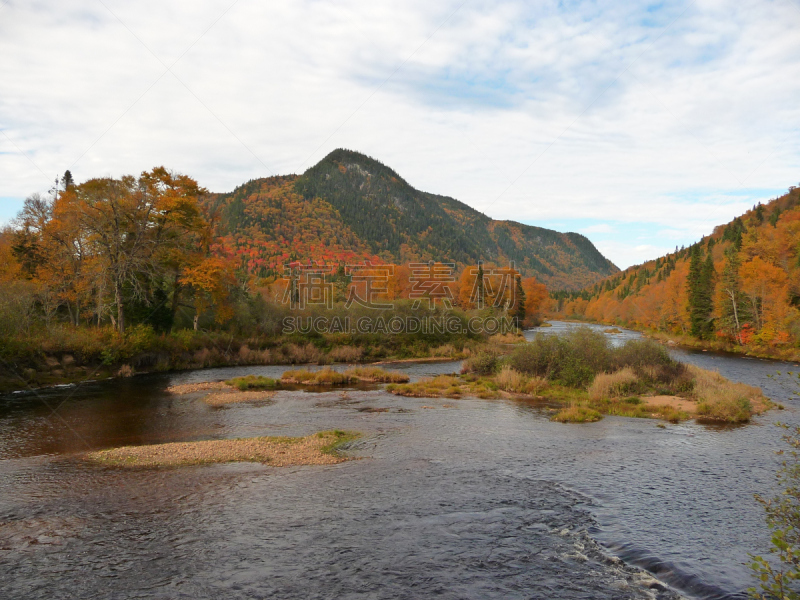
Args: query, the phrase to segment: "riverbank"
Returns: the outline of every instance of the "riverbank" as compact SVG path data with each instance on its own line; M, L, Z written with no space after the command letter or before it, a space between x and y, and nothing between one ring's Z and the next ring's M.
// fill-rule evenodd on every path
M192 370L212 367L317 364L365 364L423 360L437 361L460 360L487 349L502 353L509 347L509 335L479 338L464 336L447 339L372 334L356 335L276 336L242 337L224 333L184 330L171 334L156 334L148 327L135 327L123 336L113 330L59 327L46 334L42 332L23 339L0 339L0 394L117 377L128 377L136 374Z
M625 323L610 323L584 319L568 318L556 315L549 317L553 320L577 324L602 326L612 328L622 327L640 333L644 336L658 341L666 345L691 350L711 351L739 356L789 362L800 362L800 348L792 348L784 344L773 346L738 345L724 339L702 340L686 335L675 333L668 333Z

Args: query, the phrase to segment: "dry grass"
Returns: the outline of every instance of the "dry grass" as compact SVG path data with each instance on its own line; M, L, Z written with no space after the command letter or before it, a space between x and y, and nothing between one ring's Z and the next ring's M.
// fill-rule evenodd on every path
M242 438L238 439L172 443L138 446L129 446L87 453L86 459L103 465L121 467L166 467L231 462L260 462L275 466L336 464L348 460L337 452L338 447L355 438L357 434L338 431L323 432L300 438L270 437Z
M524 392L530 395L539 396L544 389L548 386L548 382L546 378L536 376L532 376L528 378L527 384Z
M117 373L117 377L132 377L134 374L134 370L129 364L125 364L120 367Z
M452 358L461 355L456 349L455 347L449 344L439 346L430 350L430 355L433 357L447 357Z
M287 348L286 357L290 363L296 364L301 363L314 363L319 361L322 355L319 349L310 342L304 345L289 344Z
M281 381L287 383L309 385L338 385L350 383L356 381L349 376L335 371L329 368L327 368L317 371L311 371L304 369L287 371L282 374Z
M237 360L238 364L260 364L264 365L269 364L273 361L273 357L270 351L266 349L260 351L256 350L251 350L248 345L243 344L240 348L237 354Z
M771 406L770 401L764 396L759 388L740 383L734 383L724 378L718 372L702 369L690 364L689 369L695 381L694 395L697 399L697 414L707 419L735 423L748 422L753 414L759 414Z
M386 383L407 383L410 377L404 373L389 371L379 367L357 367L349 369L344 372L345 376L365 382Z
M178 395L182 395L204 391L215 390L228 390L232 389L231 386L224 382L204 382L200 383L175 385L167 388L167 392Z
M528 385L528 378L517 371L506 365L500 371L495 377L495 382L500 389L505 391L517 393L527 393Z
M525 342L525 337L521 333L517 334L511 333L504 334L497 334L489 337L489 342L495 344L513 344Z
M328 353L328 357L331 361L336 362L351 363L360 361L363 355L363 348L352 346L339 346L334 348Z
M582 405L572 405L561 410L552 417L551 420L563 423L585 423L598 421L603 418L600 412Z
M386 389L392 394L410 397L437 397L460 398L465 395L472 395L481 398L495 398L499 396L497 385L490 380L481 378L464 379L451 375L440 375L433 378L426 378L414 383L404 384L390 384Z
M236 403L268 400L274 396L274 392L266 391L235 391L231 392L226 392L209 394L203 398L204 402L212 406L222 406Z
M593 400L597 400L630 395L631 388L635 385L638 379L633 369L628 366L613 373L601 373L596 375L588 390L589 398Z

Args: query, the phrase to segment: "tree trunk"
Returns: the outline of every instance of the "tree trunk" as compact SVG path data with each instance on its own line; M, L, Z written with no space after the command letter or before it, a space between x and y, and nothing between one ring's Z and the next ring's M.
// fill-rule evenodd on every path
M174 277L173 293L171 305L171 313L172 317L171 321L170 332L174 326L179 306L180 294L182 287L179 282L180 278L180 273L176 270Z
M124 312L123 300L121 291L121 287L119 282L115 282L114 286L115 290L115 301L117 305L117 327L120 334L123 334L125 329Z
M199 313L196 313L194 316L193 323L194 331L198 331L198 325L199 317Z
M737 342L741 344L740 331L741 329L738 317L738 311L735 296L735 292L732 290L726 290L726 291L730 297L732 304L734 320L736 328L736 336Z

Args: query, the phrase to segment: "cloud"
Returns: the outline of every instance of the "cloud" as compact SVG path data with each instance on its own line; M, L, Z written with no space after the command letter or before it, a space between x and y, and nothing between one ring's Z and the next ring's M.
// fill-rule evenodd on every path
M615 264L623 270L634 264L640 264L666 254L674 251L674 247L662 245L644 244L633 244L622 241L618 242L610 240L596 242L596 245L600 251Z
M593 225L580 229L580 233L586 234L599 233L611 233L616 230L610 225L606 223L601 223L599 224Z
M310 0L247 3L228 0L88 3L71 0L12 1L2 9L0 29L0 75L4 83L0 101L0 196L6 201L48 189L54 177L69 167L78 179L137 172L162 164L193 176L213 191L227 191L251 178L302 171L336 147L354 148L382 160L420 189L455 197L492 216L534 223L586 220L614 223L616 246L605 244L614 261L626 265L644 255L635 224L647 221L664 231L664 240L696 239L761 200L766 201L797 181L800 152L800 59L795 41L800 15L789 3L705 1L655 5L645 2L421 2L387 3L346 0L334 4Z

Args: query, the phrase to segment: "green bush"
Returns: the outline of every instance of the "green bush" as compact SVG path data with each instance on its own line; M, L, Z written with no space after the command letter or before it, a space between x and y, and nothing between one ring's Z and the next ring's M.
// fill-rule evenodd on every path
M612 347L605 334L581 326L561 336L539 335L530 343L515 348L506 361L511 368L526 375L543 377L570 387L586 388L599 373L612 373L631 366L642 383L620 391L628 395L642 392L645 388L658 384L675 392L691 390L691 377L685 366L672 360L665 348L650 340L632 340L620 347Z
M613 351L613 362L612 369L615 370L628 366L634 367L651 366L660 366L669 367L681 363L676 363L670 356L665 347L652 340L646 339L640 339L638 340L630 340Z
M461 373L474 373L480 375L491 375L495 373L499 370L500 360L496 354L489 352L481 352L463 361Z

